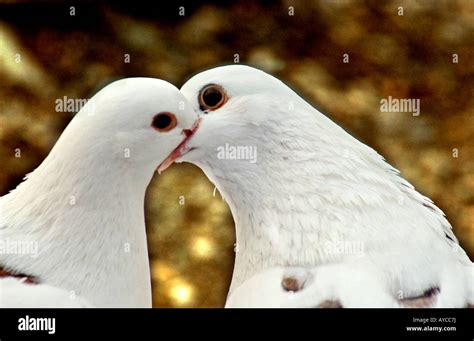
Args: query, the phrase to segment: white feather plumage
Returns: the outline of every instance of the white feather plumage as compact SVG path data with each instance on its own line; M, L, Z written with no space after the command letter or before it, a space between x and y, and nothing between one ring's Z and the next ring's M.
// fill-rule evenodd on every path
M38 255L8 253L0 255L0 266L9 270L33 276L43 285L34 286L7 279L0 280L2 287L0 307L23 300L22 295L29 292L31 301L38 294L37 306L43 306L46 294L53 303L65 292L82 298L99 307L151 307L151 285L144 217L144 198L146 189L156 168L183 139L182 129L190 129L196 118L195 113L187 108L179 108L185 99L175 87L161 80L146 78L133 78L114 82L103 89L91 99L69 124L43 163L14 190L0 199L0 239L7 240L38 243ZM177 116L178 125L168 132L159 132L151 127L153 116L161 112L172 112Z
M264 279L277 278L283 267L305 267L309 269L319 266L337 264L336 277L343 266L360 268L362 280L364 271L379 279L373 283L393 298L400 296L408 297L420 295L429 287L440 287L439 306L464 306L473 287L472 264L458 243L442 211L410 184L374 150L354 138L274 77L250 67L234 65L207 70L191 78L181 90L198 111L198 94L207 84L217 84L225 90L230 100L220 108L204 113L200 127L188 146L195 148L179 160L196 163L217 187L230 206L235 222L238 247L230 292L232 304L240 299L247 306L259 306L258 296L249 292L257 289L256 283L262 283L260 290L263 294L268 288ZM217 157L216 150L227 143L236 146L249 146L257 148L258 162L252 163L247 160L228 160ZM334 252L335 246L345 243L363 245L362 255L355 255L350 252ZM232 298L233 292L247 281L251 281L251 290L240 290L239 299ZM321 294L321 287L315 285L314 298ZM363 294L355 288L349 293L353 296ZM367 296L367 305L377 305L371 298ZM393 306L393 301L388 305L380 301L379 306ZM337 284L331 278L321 279ZM245 291L254 298L245 297ZM340 279L341 289L345 284Z

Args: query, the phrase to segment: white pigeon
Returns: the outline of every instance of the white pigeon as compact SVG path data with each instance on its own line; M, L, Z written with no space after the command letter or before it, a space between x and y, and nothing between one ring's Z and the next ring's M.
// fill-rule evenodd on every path
M164 81L150 78L130 78L114 82L97 93L71 121L47 157L37 169L26 176L26 180L11 192L0 198L0 241L3 246L0 256L0 307L151 307L151 283L145 226L144 207L145 191L156 169L169 154L184 148L187 140L192 134L197 116L176 87Z
M473 301L473 265L459 244L443 212L409 183L373 149L360 142L300 97L282 82L262 71L247 66L233 65L211 69L193 77L180 89L202 118L199 129L177 161L187 161L198 165L217 187L229 205L236 225L237 249L233 276L227 306L318 306L328 299L337 299L345 307L362 306L394 307L401 300L434 295L434 307L462 307ZM282 281L287 271L296 273L300 280L311 278L295 295L283 288Z

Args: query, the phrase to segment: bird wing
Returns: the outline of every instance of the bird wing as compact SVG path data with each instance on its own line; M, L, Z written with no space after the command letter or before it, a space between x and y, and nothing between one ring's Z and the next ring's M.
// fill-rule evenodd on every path
M45 284L32 284L28 283L23 280L13 277L0 278L0 308L89 308L94 307L84 299L74 295L69 291Z

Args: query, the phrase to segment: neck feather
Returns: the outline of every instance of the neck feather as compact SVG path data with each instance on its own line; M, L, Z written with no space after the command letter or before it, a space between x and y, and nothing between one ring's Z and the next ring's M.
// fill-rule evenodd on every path
M151 178L152 171L128 166L128 160L111 144L92 144L85 141L97 141L86 136L80 139L66 131L44 162L13 191L0 199L0 215L1 239L10 245L18 244L29 245L38 251L34 254L7 253L1 256L0 265L35 276L41 281L73 291L98 306L129 306L142 307L151 305L151 290L143 207L145 190Z

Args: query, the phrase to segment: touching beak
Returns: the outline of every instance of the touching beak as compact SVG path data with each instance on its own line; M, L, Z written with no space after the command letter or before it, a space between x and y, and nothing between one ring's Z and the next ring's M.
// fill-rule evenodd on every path
M201 118L198 118L193 125L191 129L183 129L182 133L186 137L182 141L168 156L158 167L157 170L159 174L166 169L177 159L188 152L190 149L186 146L198 128L201 120Z

